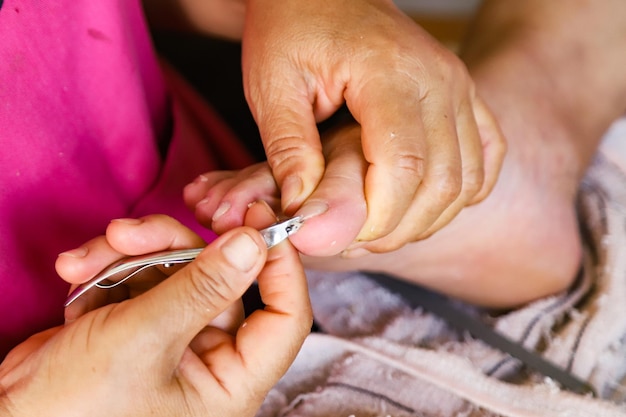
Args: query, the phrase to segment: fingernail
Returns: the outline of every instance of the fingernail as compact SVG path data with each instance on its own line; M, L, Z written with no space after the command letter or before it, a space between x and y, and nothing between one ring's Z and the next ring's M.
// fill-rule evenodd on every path
M208 177L207 177L204 175L199 175L198 178L197 176L193 182L193 184L201 183L206 182L208 181Z
M87 255L89 251L87 247L80 247L69 251L65 251L65 252L59 254L59 256L65 256L75 258L83 258Z
M262 206L266 212L272 216L278 221L278 219L275 214L273 210L267 202L263 200L257 200L248 204L248 209L249 209L253 206L258 205Z
M320 200L314 201L307 201L300 210L297 211L296 215L301 216L306 220L316 216L318 216L328 211L329 207L328 203Z
M285 203L283 207L286 210L296 202L299 198L303 188L303 184L301 178L297 176L291 176L286 178L282 185L281 192Z
M130 218L120 218L112 220L112 222L121 223L131 225L138 225L144 222L143 221L142 219Z
M248 233L240 233L235 235L222 245L222 252L227 261L235 268L243 272L248 272L255 266L261 253L256 243Z
M347 259L351 259L360 258L371 254L371 252L366 249L362 248L356 248L352 249L348 249L344 250L341 254L341 257Z
M212 217L212 221L216 221L222 216L231 208L231 204L227 202L222 202L218 207L214 213Z

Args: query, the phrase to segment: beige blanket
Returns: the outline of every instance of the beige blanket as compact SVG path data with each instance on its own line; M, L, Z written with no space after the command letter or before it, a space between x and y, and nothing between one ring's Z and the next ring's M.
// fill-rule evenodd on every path
M565 293L537 301L523 308L495 318L485 317L499 332L540 353L547 359L591 384L597 392L597 397L577 395L560 389L557 383L525 368L516 360L461 332L455 331L439 318L418 309L412 309L401 299L359 273L334 274L309 272L311 296L317 321L325 332L310 335L290 370L269 394L258 417L365 417L536 416L601 417L626 416L626 118L615 123L604 139L602 146L581 187L579 205L587 242L584 269L575 285ZM469 315L483 312L464 305Z

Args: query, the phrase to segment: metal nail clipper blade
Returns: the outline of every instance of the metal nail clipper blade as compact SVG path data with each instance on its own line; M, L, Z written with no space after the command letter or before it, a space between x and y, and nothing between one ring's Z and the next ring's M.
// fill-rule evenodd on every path
M193 248L181 250L166 251L125 258L110 265L99 273L93 278L77 287L68 297L65 302L65 308L93 287L107 289L117 286L141 272L149 268L157 266L169 267L174 265L185 264L193 261L204 248ZM279 222L259 231L266 243L268 249L280 243L298 231L304 223L304 219L298 216Z

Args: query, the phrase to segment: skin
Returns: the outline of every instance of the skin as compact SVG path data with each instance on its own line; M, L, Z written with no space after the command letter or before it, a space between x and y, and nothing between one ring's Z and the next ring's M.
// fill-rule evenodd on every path
M366 127L348 126L332 133L322 141L326 159L326 176L335 180L326 187L321 182L308 201L326 201L331 209L309 219L304 228L291 240L300 251L313 257L306 260L309 267L336 270L358 269L390 273L473 303L499 308L513 307L568 288L580 265L582 248L575 209L575 198L578 185L604 132L612 122L626 111L626 77L623 72L626 55L614 52L626 49L626 7L623 2L607 0L603 2L575 1L577 8L562 2L544 2L486 1L478 16L461 54L476 84L476 89L494 111L509 146L498 182L489 197L474 206L464 208L447 226L426 239L415 242L406 234L389 233L388 238L403 246L397 250L354 243L370 203L366 198L369 161L355 143L365 135L354 130ZM217 230L224 230L237 224L247 195L268 170L264 167L259 174L240 176L236 174L209 174L186 188L186 200L199 219ZM216 218L214 211L225 203L230 203L230 213ZM571 27L585 28L584 37ZM271 186L271 179L265 178L267 191ZM275 201L277 195L272 193L268 201Z
M366 219L360 227L356 240L370 251L383 252L399 248L407 242L425 238L443 227L465 207L483 200L493 188L501 166L506 146L503 136L492 114L478 94L463 62L403 13L389 0L348 0L311 3L305 0L278 2L267 0L248 0L242 13L240 1L159 0L145 2L149 16L155 24L165 23L175 15L179 27L185 25L204 33L242 39L242 63L244 91L261 136L271 171L280 188L281 212L311 215L336 210L329 202L311 198L314 189L334 180L328 178L316 123L326 119L345 104L361 127L362 152L367 162L365 182ZM225 204L216 212L225 213L231 207ZM237 23L243 12L246 21ZM221 24L213 22L219 16Z
M316 122L325 119L345 104L361 127L361 147L367 165L364 188L367 216L356 237L372 251L386 251L399 248L408 240L420 239L441 228L464 207L482 200L493 187L499 171L505 147L504 140L494 119L478 95L463 63L387 0L349 0L314 3L303 1L276 2L267 0L249 0L243 42L243 69L245 94L258 126L272 173L281 191L281 208L286 213L310 214L325 210L322 204L311 205L310 195L328 179ZM408 233L398 236L400 230Z
M285 242L268 251L256 227L262 227L273 221L274 215L264 203L250 209L246 221L249 226L233 229L208 246L195 261L166 279L164 274L154 270L127 282L121 291L114 291L105 296L95 290L68 310L66 324L35 335L14 349L0 366L0 416L231 416L253 416L267 392L292 362L312 323L305 278L297 253L289 243ZM164 216L150 216L139 220L124 219L111 223L106 235L60 257L57 266L60 275L70 281L84 281L86 274L103 268L108 260L158 250L197 246L202 242L196 235L172 219ZM266 308L253 313L243 322L236 312L241 296L256 277Z

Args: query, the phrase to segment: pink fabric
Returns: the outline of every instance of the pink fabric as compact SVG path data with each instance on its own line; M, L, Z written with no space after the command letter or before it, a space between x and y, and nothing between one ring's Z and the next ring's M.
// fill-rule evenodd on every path
M158 212L174 215L194 226L193 216L182 206L181 187L200 173L216 168L221 161L200 138L200 131L208 126L213 140L235 142L232 136L198 99L192 106L172 101L152 46L138 0L4 0L0 12L0 202L0 360L10 348L28 336L62 322L62 305L69 287L53 271L57 253L73 248L102 233L112 218ZM164 161L159 151L158 141L171 142L171 150ZM229 151L244 152L236 143ZM234 160L241 164L249 162L244 156ZM176 80L178 88L186 88L182 81ZM205 122L188 124L195 118ZM191 108L196 116L186 115Z

